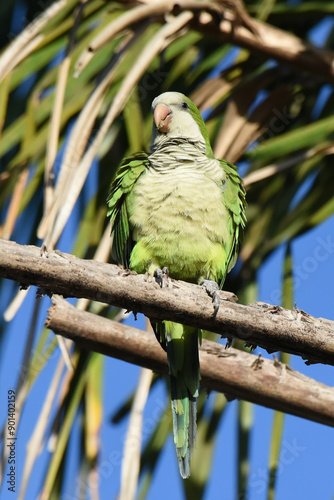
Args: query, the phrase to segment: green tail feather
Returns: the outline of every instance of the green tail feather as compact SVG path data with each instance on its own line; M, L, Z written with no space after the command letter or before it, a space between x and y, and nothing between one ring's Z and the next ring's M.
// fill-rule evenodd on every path
M192 327L184 326L179 324L166 321L162 323L153 325L154 329L159 340L167 352L169 367L171 387L171 402L173 417L173 427L174 439L179 463L179 467L182 478L187 478L190 474L190 467L191 453L195 443L196 437L196 414L198 390L200 374L198 347L198 330Z
M191 396L183 382L171 376L171 389L172 399L171 403L173 416L173 425L174 441L178 458L180 473L183 479L190 477L190 467L191 455L196 439L196 417L197 399ZM183 398L182 396L186 391L186 394Z

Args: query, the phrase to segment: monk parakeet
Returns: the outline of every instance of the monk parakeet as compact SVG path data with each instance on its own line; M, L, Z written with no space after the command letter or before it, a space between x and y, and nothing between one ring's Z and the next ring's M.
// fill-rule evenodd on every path
M151 106L154 119L150 154L140 152L123 160L112 183L107 201L112 225L114 253L124 268L161 277L166 271L173 278L208 286L209 280L223 286L226 275L236 262L241 234L245 224L245 190L235 167L226 161L216 159L211 148L207 130L198 109L190 99L178 92L166 92L155 98ZM196 436L196 404L200 377L198 347L199 330L168 321L152 324L158 340L167 352L169 366L174 438L181 476L186 479L190 474L190 459Z

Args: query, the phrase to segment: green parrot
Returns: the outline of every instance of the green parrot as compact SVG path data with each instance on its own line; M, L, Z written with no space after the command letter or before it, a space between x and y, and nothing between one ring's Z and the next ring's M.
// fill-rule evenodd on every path
M232 164L214 157L205 125L199 111L190 99L178 92L166 92L155 98L151 106L154 119L150 154L140 152L123 160L111 185L107 201L108 215L112 221L113 253L125 269L130 269L142 274L151 273L163 284L165 275L193 283L203 284L214 300L216 311L219 306L217 290L223 285L226 275L234 265L237 257L241 234L245 224L245 191L240 177ZM156 323L151 322L157 338L167 353L169 367L174 438L181 476L186 479L190 474L190 460L196 437L196 406L200 377L198 344L201 333L198 329L167 321Z

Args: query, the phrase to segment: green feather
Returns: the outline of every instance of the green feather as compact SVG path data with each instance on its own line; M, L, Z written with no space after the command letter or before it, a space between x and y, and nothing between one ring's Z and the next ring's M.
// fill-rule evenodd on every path
M189 106L189 110L192 116L198 125L200 129L202 135L205 140L206 146L206 152L208 157L210 158L214 158L214 155L212 150L208 133L203 119L199 111L195 105L190 99L186 97L185 100Z
M246 193L241 179L234 165L224 160L220 160L221 166L227 175L226 182L222 187L223 193L223 202L230 214L228 225L231 238L226 244L226 255L227 255L225 272L221 278L220 283L220 287L222 288L227 274L234 266L237 259L243 231L245 227L246 221L245 211L246 205Z
M112 224L113 246L112 253L115 254L117 262L120 263L127 269L129 268L130 257L133 246L132 229L129 222L129 211L131 208L132 200L131 196L134 186L138 179L145 171L149 163L147 154L143 152L139 152L123 160L111 185L107 199L108 210L107 215L111 220Z
M166 336L165 342L168 358L171 388L171 403L173 418L173 427L174 441L178 458L181 476L186 479L190 474L190 465L191 453L195 443L196 435L196 399L198 396L198 390L200 378L200 373L198 347L198 330L194 328L166 321L163 322Z

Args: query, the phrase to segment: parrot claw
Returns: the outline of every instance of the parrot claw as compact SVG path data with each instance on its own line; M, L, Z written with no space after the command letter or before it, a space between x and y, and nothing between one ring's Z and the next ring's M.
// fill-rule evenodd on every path
M40 256L44 258L48 258L49 254L48 256L48 251L47 247L43 242L43 244L40 250Z
M154 271L154 277L156 281L159 285L162 288L169 285L169 271L167 267L163 267L163 269L157 268Z
M231 338L227 337L226 342L225 349L229 349L232 345L233 341L233 338Z
M144 276L144 281L150 283L151 281L151 274L148 272L146 272Z
M203 286L207 293L212 299L213 304L214 308L214 315L215 317L218 312L220 304L220 297L219 293L220 289L218 284L215 281L211 280L203 280L201 283L202 287Z

